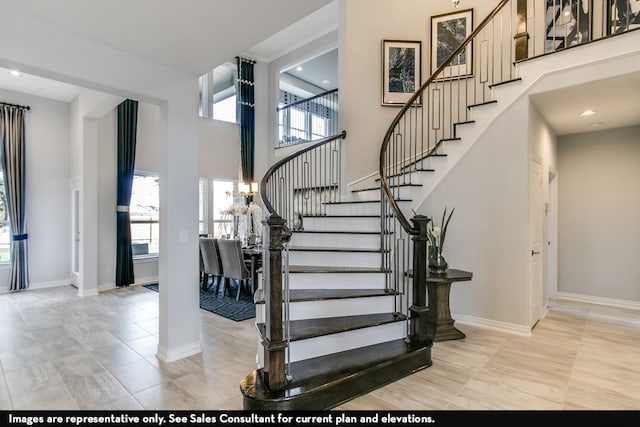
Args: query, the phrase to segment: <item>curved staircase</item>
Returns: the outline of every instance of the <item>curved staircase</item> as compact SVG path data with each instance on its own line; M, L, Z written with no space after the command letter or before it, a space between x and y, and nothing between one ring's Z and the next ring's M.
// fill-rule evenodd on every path
M350 190L349 200L339 200L339 141L347 136L345 132L310 145L272 166L261 183L261 197L269 213L261 286L256 296L258 306L256 324L263 351L258 353L258 367L241 381L244 408L277 410L300 409L328 409L431 365L431 352L435 330L435 298L428 298L426 283L426 228L430 219L413 212L493 120L523 93L523 79L518 76L518 62L536 54L536 47L528 45L527 20L527 1L501 0L469 37L429 78L398 113L384 137L380 155L379 174L364 179ZM470 45L474 50L475 76L444 75L448 66ZM489 63L491 49L508 52Z

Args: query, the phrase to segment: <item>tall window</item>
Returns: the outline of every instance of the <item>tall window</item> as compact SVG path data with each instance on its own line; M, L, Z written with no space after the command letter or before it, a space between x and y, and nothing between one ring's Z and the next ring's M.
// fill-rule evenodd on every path
M208 73L200 77L199 82L200 91L199 98L199 115L202 117L207 117L227 122L238 123L237 96L237 65L233 63L224 63Z
M0 170L0 263L6 263L10 261L10 239L11 233L8 212L8 205L5 191L4 174L1 167Z
M218 238L232 235L232 231L233 224L232 217L225 213L231 205L240 203L244 204L245 200L243 196L239 195L238 188L238 182L234 181L213 181L213 198L212 202L213 214L213 228L212 233L214 237Z
M135 172L133 180L131 201L129 210L131 223L132 247L134 256L153 255L158 254L159 250L159 182L158 175L139 172Z

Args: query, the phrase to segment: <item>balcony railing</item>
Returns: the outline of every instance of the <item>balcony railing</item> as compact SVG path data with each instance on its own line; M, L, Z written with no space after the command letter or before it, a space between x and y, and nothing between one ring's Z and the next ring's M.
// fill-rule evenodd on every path
M279 146L283 147L321 139L338 133L338 90L335 89L301 100L279 106L277 109L279 120Z

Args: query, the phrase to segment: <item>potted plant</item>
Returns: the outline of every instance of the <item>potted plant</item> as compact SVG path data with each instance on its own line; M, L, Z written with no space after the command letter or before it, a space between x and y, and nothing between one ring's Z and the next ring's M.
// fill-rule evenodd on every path
M448 264L442 254L444 246L447 230L450 220L455 208L453 208L447 217L447 208L445 207L440 225L438 226L434 224L433 220L430 221L427 231L429 241L428 258L428 267L431 272L437 274L445 274L448 267Z

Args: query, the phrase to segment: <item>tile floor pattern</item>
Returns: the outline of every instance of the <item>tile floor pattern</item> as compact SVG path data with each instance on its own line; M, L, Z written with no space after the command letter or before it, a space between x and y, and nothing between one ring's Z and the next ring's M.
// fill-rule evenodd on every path
M200 309L202 353L171 363L163 363L155 357L158 341L158 294L139 286L105 292L93 297L78 298L76 288L68 287L0 294L0 409L153 410L242 409L239 380L255 366L257 343L253 321L234 322ZM564 410L581 409L614 410L640 409L640 311L586 304L555 301L550 304L548 315L536 326L531 337L524 337L456 323L468 336L464 340L436 343L433 349L434 366L339 406L339 410L463 410L470 409L493 410Z

